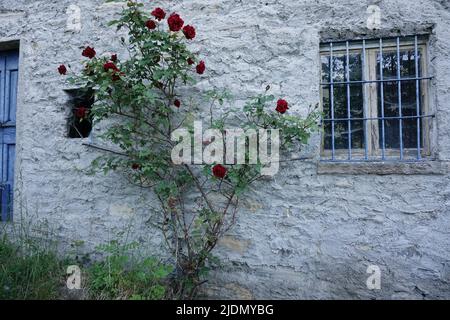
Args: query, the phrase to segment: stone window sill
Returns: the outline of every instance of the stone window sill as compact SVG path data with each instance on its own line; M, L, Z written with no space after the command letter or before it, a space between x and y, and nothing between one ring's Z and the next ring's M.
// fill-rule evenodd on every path
M434 161L412 162L331 162L323 162L319 161L317 167L317 171L319 175L360 175L364 174L383 175L444 175L449 172L450 162L444 161Z

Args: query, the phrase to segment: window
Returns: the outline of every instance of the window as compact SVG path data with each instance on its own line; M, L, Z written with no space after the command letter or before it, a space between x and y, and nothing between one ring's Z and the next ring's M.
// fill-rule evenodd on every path
M392 160L401 161L422 160L430 156L430 126L434 116L429 111L428 100L428 86L430 78L427 71L427 36L409 36L409 37L322 43L321 48L322 80L321 87L321 97L324 116L323 122L324 132L322 142L322 161L385 161Z
M89 137L92 130L92 120L91 109L94 102L94 94L92 90L88 90L75 89L65 91L70 95L71 99L70 103L71 111L68 120L68 138L84 138Z

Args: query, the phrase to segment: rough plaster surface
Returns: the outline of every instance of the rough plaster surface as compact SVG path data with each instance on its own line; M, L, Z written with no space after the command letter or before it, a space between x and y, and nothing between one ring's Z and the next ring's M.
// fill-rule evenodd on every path
M450 298L450 178L448 174L418 174L405 170L383 175L349 174L345 170L317 173L318 139L312 140L311 162L287 164L276 178L256 187L245 200L237 225L223 241L218 251L224 267L213 273L207 291L210 297L229 298L333 298L378 298L395 299ZM69 111L63 82L56 69L59 64L68 62L75 66L81 60L80 51L86 45L93 44L99 53L117 50L114 43L119 37L105 24L119 9L118 5L105 5L99 0L60 1L0 0L0 45L10 40L20 40L20 76L17 133L16 221L22 216L35 216L48 221L58 236L66 242L84 239L86 252L97 244L112 238L132 221L134 225L133 236L147 242L152 250L159 250L160 242L157 232L150 232L144 223L148 219L151 196L138 189L128 187L124 179L116 175L92 177L83 172L99 153L66 136L66 124ZM206 59L208 73L199 83L199 88L228 87L239 101L260 92L270 82L275 94L285 97L296 106L290 111L302 113L308 105L319 103L320 66L318 53L321 38L366 34L367 6L375 4L382 9L382 34L412 33L432 28L430 47L430 69L435 78L432 83L432 107L437 113L433 146L438 160L445 164L450 158L450 12L447 0L358 0L288 0L242 1L236 0L150 1L181 13L186 21L198 27L198 36L191 46ZM82 29L78 32L66 31L66 10L73 3L81 8ZM369 291L366 287L368 265L379 265L382 271L382 291Z

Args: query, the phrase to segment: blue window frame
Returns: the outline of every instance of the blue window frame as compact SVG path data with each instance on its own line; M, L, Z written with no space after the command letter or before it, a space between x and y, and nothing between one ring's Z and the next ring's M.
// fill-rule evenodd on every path
M0 147L1 155L0 170L1 174L0 189L0 222L8 221L12 220L13 214L13 200L14 178L15 147L16 133L16 117L17 97L18 75L18 69L19 55L18 50L11 50L9 51L0 51Z
M417 161L430 159L431 154L430 141L430 129L434 114L429 113L427 88L432 77L427 74L427 44L428 36L410 36L389 38L332 42L321 43L322 80L321 85L322 106L324 113L323 132L321 161Z

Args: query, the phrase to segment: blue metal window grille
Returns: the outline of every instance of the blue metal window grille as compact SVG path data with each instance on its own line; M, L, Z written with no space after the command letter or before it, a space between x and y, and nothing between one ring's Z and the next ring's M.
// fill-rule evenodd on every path
M322 80L321 85L322 104L324 115L322 122L324 132L322 142L322 161L419 161L429 159L430 153L430 130L434 114L429 113L428 98L428 86L432 77L427 75L427 35L415 35L402 37L321 43Z

